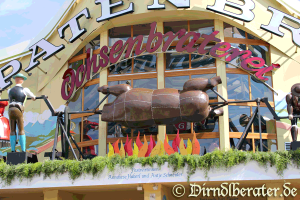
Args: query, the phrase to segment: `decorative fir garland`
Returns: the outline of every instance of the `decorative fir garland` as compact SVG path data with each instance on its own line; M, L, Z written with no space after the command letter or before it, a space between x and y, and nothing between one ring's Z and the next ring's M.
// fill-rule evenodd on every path
M133 156L122 158L118 155L115 155L109 158L107 157L96 157L91 160L77 161L71 160L39 162L32 164L8 165L2 161L0 163L0 181L6 185L10 185L13 180L17 178L21 181L26 178L30 180L35 176L39 176L43 175L46 178L56 174L56 177L64 173L68 173L71 180L75 181L79 177L86 174L98 175L107 167L109 171L114 171L116 165L123 167L133 167L137 162L144 166L148 165L152 167L155 162L158 166L162 166L165 162L176 171L187 165L188 167L188 179L195 173L196 169L204 170L207 179L209 179L208 175L208 171L214 168L227 170L234 166L241 164L245 164L251 161L256 161L267 170L267 166L276 166L278 176L282 176L285 169L287 169L288 164L297 166L297 168L300 168L300 150L294 151L261 152L255 152L257 153L234 150L226 151L216 150L203 156L195 155L186 155L184 156L176 153L169 156L167 155L151 157L146 157L138 158L137 156Z

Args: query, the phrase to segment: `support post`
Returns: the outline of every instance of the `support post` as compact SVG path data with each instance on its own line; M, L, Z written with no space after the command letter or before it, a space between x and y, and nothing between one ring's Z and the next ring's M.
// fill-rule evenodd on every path
M56 152L56 149L58 136L59 130L59 116L57 116L56 128L55 132L54 141L52 152L52 156L51 160L55 160L56 154L55 156Z
M101 120L101 115L99 115L99 125L98 132L99 130L98 137L98 156L105 156L106 154L106 146L107 146L106 142L107 134L107 123ZM108 83L107 79L108 75L108 69L107 69L100 71L100 77L99 86L107 85ZM100 43L101 47L105 45L109 46L108 45L108 41L109 35L108 31L105 31L100 34ZM99 106L99 110L102 110L104 105L107 103L107 99ZM99 94L99 100L103 99L105 96L104 94L100 93Z
M252 125L256 116L257 116L258 110L258 108L256 108L256 110L254 112L247 125L245 128L245 129L236 146L236 147L239 151L241 147L244 142L244 140L245 140Z
M165 78L164 74L165 70L165 58L163 53L158 53L157 56L157 89L161 89L165 88ZM166 130L166 125L158 125L158 139L163 142L164 142ZM163 22L157 22L157 32L159 32L163 33L164 31ZM157 50L160 51L161 51L161 49Z
M143 185L144 195L144 200L161 200L162 198L162 185L160 184L145 184ZM155 188L156 190L153 189Z
M228 106L224 106L226 107L223 107L223 116L219 116L219 122L220 142L220 149L223 150L228 150L230 149L229 134L229 119ZM217 75L221 77L222 83L217 86L218 92L224 99L228 99L227 88L226 66L225 62L222 61L218 59L216 59L216 63ZM215 37L217 37L223 41L224 41L224 32L223 23L221 20L215 19L214 22L215 26L214 29L220 31L218 35ZM218 96L218 101L221 102L224 100L219 97Z
M262 152L263 151L262 138L261 122L260 105L260 98L258 98L257 101L257 106L258 114L259 126L260 140L260 151Z
M47 190L43 191L44 195L44 200L59 200L58 190Z
M63 200L61 199L66 200L82 200L84 196L85 195L78 194L74 194L69 192L57 190L45 190L43 191L44 195L44 200Z
M69 139L67 133L64 128L63 124L62 124L60 120L59 123L61 130L65 137L67 141L69 146L70 146L72 152L76 160L78 161L78 159L75 152Z

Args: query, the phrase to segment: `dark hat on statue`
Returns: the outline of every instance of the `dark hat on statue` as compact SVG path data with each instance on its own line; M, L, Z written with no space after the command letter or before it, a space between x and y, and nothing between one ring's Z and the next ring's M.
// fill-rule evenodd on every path
M242 114L239 119L239 122L242 127L244 127L248 124L250 119L246 114Z
M14 74L13 79L14 79L18 77L23 78L25 80L27 80L27 77L20 73L19 73L15 75Z
M300 97L300 83L296 83L298 84L294 84L291 89L292 95L299 97Z

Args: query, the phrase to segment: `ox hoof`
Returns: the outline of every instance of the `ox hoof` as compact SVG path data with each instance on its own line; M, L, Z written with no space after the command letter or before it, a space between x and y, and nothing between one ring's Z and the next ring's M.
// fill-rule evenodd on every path
M209 114L209 117L218 117L223 115L223 109L222 108L218 108L220 109L211 110Z
M104 94L107 94L108 85L103 85L105 86L98 87L98 92L100 92Z

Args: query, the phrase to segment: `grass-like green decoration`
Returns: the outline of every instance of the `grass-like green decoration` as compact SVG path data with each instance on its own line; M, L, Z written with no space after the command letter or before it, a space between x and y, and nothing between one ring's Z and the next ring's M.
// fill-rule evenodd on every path
M133 167L135 163L139 163L143 166L152 166L156 163L160 166L167 162L169 166L175 171L181 169L187 165L188 167L188 179L195 173L196 169L202 170L207 174L205 178L209 179L208 175L208 171L214 168L227 170L234 166L241 164L245 164L251 161L256 161L267 170L267 166L276 166L278 176L282 176L285 169L287 169L288 164L296 166L298 169L300 166L300 150L294 151L261 152L255 152L257 153L234 150L226 151L216 150L203 156L195 155L191 155L183 156L177 153L169 156L168 155L142 158L140 158L133 156L122 158L118 155L110 157L97 157L91 160L77 161L72 160L54 161L46 161L42 163L13 165L8 165L2 161L0 163L0 179L1 183L9 186L14 179L24 180L22 179L31 179L35 176L42 176L46 178L54 175L58 176L64 173L68 173L70 178L74 181L81 176L87 174L92 174L94 177L98 175L107 167L110 171L114 171L116 165L123 167Z

